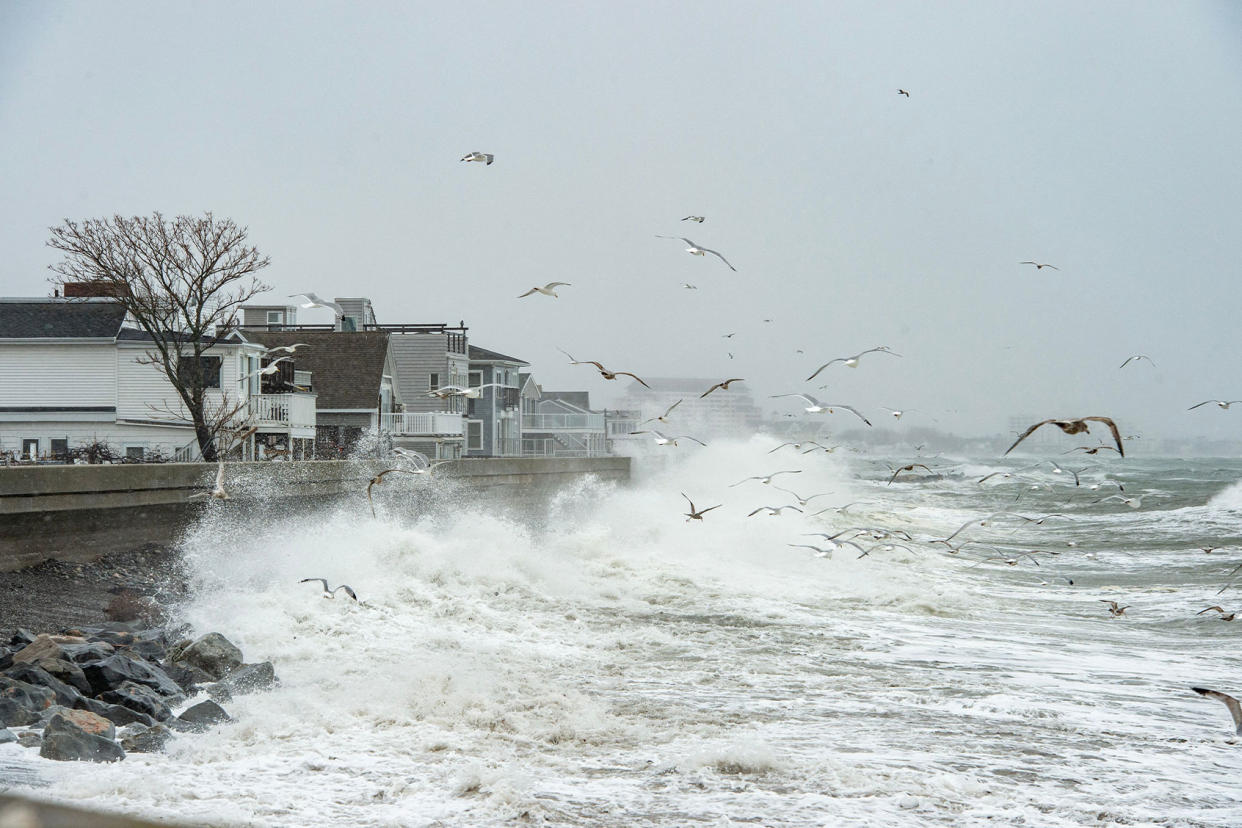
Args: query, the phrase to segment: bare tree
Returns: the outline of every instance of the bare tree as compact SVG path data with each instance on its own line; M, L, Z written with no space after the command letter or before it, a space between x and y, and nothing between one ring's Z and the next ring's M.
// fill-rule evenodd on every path
M223 424L207 410L207 387L217 384L220 364L203 357L215 342L215 337L235 322L238 307L269 287L258 280L256 273L271 263L247 242L247 228L237 226L231 219L216 219L209 211L200 217L180 215L170 221L157 211L151 217L114 217L76 222L66 219L62 225L50 228L49 246L65 253L65 259L49 268L67 281L92 281L124 305L130 318L152 339L146 361L162 370L176 390L193 425L201 453L206 461L217 460L216 437Z

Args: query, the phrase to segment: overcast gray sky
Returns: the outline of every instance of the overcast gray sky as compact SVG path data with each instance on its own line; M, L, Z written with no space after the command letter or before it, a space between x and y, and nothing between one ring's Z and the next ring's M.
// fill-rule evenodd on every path
M766 411L797 406L765 395L801 391L867 409L916 408L902 423L969 433L1005 433L1009 417L1114 416L1127 433L1242 436L1242 409L1188 408L1207 398L1242 399L1237 323L1242 215L1242 6L1232 2L856 3L8 3L0 5L0 294L47 294L48 228L66 218L211 211L242 223L274 264L264 274L275 300L298 291L372 298L381 322L467 322L474 343L528 360L544 387L588 389L601 405L620 391L588 368L568 366L556 348L643 376L743 377ZM884 343L904 358L871 355L854 371L838 365L804 383L819 363ZM685 235L731 260L692 257L657 234ZM516 294L553 279L573 283L556 299ZM496 154L493 166L458 162L471 149ZM1156 365L1118 365L1133 353L1149 354ZM328 321L328 311L303 311L302 321ZM1017 264L1028 259L1055 264L1059 272Z

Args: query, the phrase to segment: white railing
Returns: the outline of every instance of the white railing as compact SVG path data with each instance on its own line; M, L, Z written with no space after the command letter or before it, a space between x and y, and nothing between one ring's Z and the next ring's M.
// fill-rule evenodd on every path
M248 401L249 420L258 425L276 425L304 429L314 429L316 424L316 394L287 393L285 394L268 394L251 396Z
M522 438L522 455L529 457L599 457L608 455L606 444L602 440L583 440L579 439L561 440L550 438Z
M397 435L431 436L436 435L460 437L464 435L464 419L461 413L431 412L404 412L406 413L381 414L381 429Z
M604 414L600 413L575 414L569 413L561 414L551 413L522 414L522 426L524 431L544 431L567 430L582 431L587 430L603 432L605 425Z

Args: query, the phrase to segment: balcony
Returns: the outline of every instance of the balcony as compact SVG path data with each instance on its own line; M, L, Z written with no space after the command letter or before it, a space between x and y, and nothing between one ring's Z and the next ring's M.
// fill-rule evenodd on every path
M605 415L601 413L574 414L570 413L534 413L522 415L522 427L524 432L586 431L596 431L603 432L605 427Z
M304 438L311 438L315 437L316 415L316 395L304 393L283 393L251 396L248 401L248 419L250 423L261 428L288 430L293 437Z
M381 414L381 429L394 435L407 436L437 436L463 438L464 434L464 419L461 413L431 412L406 412L404 413Z

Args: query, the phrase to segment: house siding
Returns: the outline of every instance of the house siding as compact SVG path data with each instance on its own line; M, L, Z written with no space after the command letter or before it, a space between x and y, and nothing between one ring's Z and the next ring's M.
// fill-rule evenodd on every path
M111 348L100 344L6 344L0 351L0 399L0 406L58 406L91 407L116 405L116 367Z
M426 395L430 388L430 374L439 373L441 387L449 384L466 385L467 362L465 356L449 353L447 335L435 333L403 333L393 332L391 336L391 353L394 361L393 372L395 390L399 389L406 412L459 412L465 409L459 399L442 400Z

